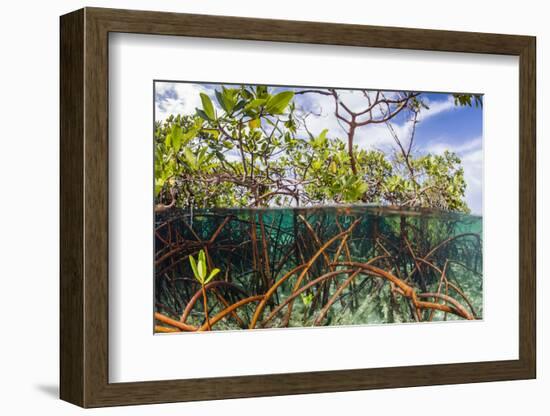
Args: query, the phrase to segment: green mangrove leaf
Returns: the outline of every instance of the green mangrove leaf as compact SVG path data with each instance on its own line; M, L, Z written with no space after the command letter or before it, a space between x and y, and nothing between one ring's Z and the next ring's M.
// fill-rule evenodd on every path
M207 283L215 277L220 271L220 269L218 268L214 268L210 273L208 277L205 281L205 285Z
M319 134L318 139L321 143L325 143L326 141L326 136L328 132L328 129L323 129L321 133Z
M198 168L197 159L191 150L187 147L185 147L184 150L184 156L187 163L191 168L193 170L197 170Z
M223 140L223 146L230 150L234 148L234 144L229 140L225 140L224 142Z
M208 95L204 93L200 93L200 96L203 107L203 110L207 117L211 120L215 120L216 118L213 104L211 100Z
M203 283L203 279L201 278L199 273L198 270L196 262L192 255L189 255L189 261L195 278L201 283Z
M283 91L270 98L266 105L266 111L271 114L282 114L294 96L294 92L290 91Z
M173 125L171 133L166 137L171 136L171 143L176 153L179 151L183 141L183 134L182 129L179 125L175 124L176 125Z
M199 252L198 269L200 277L201 275L201 279L204 283L204 280L206 276L207 270L206 259L204 249Z
M160 178L155 178L155 197L158 197L163 187L165 182L164 179Z
M256 119L252 119L248 122L250 129L260 128L261 122L259 118L254 118Z
M206 121L210 121L210 118L208 116L203 110L196 108L196 112L199 117Z
M221 92L217 90L215 92L217 101L222 108L227 114L231 114L235 105L235 101L234 100L233 95L230 90L223 88L223 91Z
M359 196L360 196L367 192L369 187L368 188L368 184L366 182L360 181L357 187L357 192Z
M220 134L218 130L214 129L203 129L203 132L211 135L216 139L218 139L219 135Z
M312 302L313 298L313 294L311 293L308 294L302 293L300 295L303 303L306 307L310 305Z
M245 110L253 110L266 104L267 100L265 99L255 99L244 106Z
M181 135L181 145L185 145L189 143L189 141L195 137L198 131L198 128L193 128Z
M267 86L263 85L261 85L256 87L256 95L261 98L266 98L268 95L268 90Z
M244 100L240 100L237 104L233 109L234 112L238 111L244 108L246 104L246 101Z

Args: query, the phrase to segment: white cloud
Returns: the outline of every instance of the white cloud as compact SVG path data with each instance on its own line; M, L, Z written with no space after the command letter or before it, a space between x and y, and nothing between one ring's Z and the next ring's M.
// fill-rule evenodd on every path
M462 166L464 170L464 175L467 185L465 197L467 203L473 214L482 214L483 168L483 158L482 137L477 137L460 143L448 143L436 140L429 143L424 147L424 151L436 154L441 154L446 150L456 153L461 159Z
M194 114L196 108L202 108L200 96L201 92L205 93L214 98L212 91L199 84L175 82L157 82L155 85L155 90L157 97L155 97L155 117L157 121L162 121L170 115L185 114ZM213 100L214 106L217 107L217 102ZM156 99L159 95L162 99Z
M464 168L465 175L465 179L467 183L466 195L465 196L467 203L473 213L481 215L483 208L482 196L483 194L483 152L481 148L468 152L462 158L462 164Z
M458 109L455 105L453 96L449 94L446 100L438 100L436 101L424 100L425 104L430 108L424 109L420 112L419 117L419 121L426 120L434 116L453 109Z
M333 97L314 94L307 95L305 104L312 113L307 119L307 125L308 129L312 134L317 135L324 129L328 129L328 137L333 138L339 138L346 141L347 137L346 125L335 117L335 103ZM385 124L371 124L358 128L355 133L354 141L359 147L364 149L385 148L393 143L392 137ZM351 111L358 112L365 109L366 104L366 100L362 93L358 91L341 91L339 94L341 100ZM396 129L401 130L402 126L394 125Z
M324 129L329 129L329 137L338 137L345 140L348 135L334 116L335 106L333 97L314 94L310 94L306 102L311 111L321 116L311 115L307 120L308 129L314 134L318 134ZM355 133L354 143L364 149L377 149L386 150L393 147L395 143L391 133L386 125L382 124L371 124L358 128ZM433 101L425 100L429 108L423 110L419 113L418 122L424 121L439 114L456 108L453 97L450 95L444 100ZM366 100L362 92L349 90L339 92L340 99L351 111L358 112L365 109ZM412 121L405 121L401 123L392 122L392 126L397 136L404 145L408 145L413 125ZM386 98L393 98L389 92Z
M463 154L480 149L482 145L482 141L481 137L476 137L476 138L459 143L455 143L451 144L446 142L443 140L433 140L424 146L424 150L431 153L438 154L443 154L445 150L451 151L459 154Z

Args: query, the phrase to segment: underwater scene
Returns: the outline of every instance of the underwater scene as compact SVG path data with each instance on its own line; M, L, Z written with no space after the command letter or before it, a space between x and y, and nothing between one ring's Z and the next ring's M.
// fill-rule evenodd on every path
M482 245L481 217L434 211L407 211L382 207L332 207L306 209L206 210L192 213L176 211L156 218L155 242L156 252L155 266L156 272L155 289L157 332L346 325L481 319L483 314ZM205 299L201 282L195 275L203 266L206 278L212 270L220 270L213 278L204 284ZM188 260L192 256L197 259L196 271Z
M482 135L483 95L477 94L212 83L154 81L154 132L154 333L188 333L192 332L467 321L483 319L483 260Z

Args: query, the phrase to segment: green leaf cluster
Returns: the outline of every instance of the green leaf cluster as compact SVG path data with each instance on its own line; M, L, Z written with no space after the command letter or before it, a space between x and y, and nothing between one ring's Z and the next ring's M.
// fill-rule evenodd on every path
M466 184L460 159L454 153L446 152L442 155L423 155L405 160L398 153L390 154L375 150L367 151L354 146L355 171L351 168L350 153L345 141L337 137L329 137L329 130L323 130L317 134L299 134L300 123L292 90L274 90L265 86L243 86L230 88L222 86L211 95L200 93L201 108L197 108L195 114L172 116L155 126L155 197L158 202L168 200L171 188L177 190L178 206L202 208L219 207L242 207L369 203L416 207L431 207L449 210L469 211L464 199ZM422 100L416 100L411 103L418 112L424 107ZM459 101L477 100L475 96L466 97L456 96Z
M209 274L207 271L207 265L205 252L201 248L196 261L192 255L189 256L189 261L195 278L201 285L205 285L215 277L221 270L217 268L212 269Z

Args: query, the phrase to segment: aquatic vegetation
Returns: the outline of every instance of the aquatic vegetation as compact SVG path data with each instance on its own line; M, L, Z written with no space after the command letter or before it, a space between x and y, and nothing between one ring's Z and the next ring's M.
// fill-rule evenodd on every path
M189 260L195 279L200 282L203 296L204 311L207 328L210 329L210 325L208 316L207 297L205 286L208 282L220 272L220 269L216 268L212 269L207 276L207 271L206 258L204 250L200 250L198 257L198 262L194 259L192 255L188 256Z
M480 217L463 214L420 210L406 211L373 206L293 209L209 210L194 213L193 225L189 213L175 211L170 215L158 214L156 229L156 304L157 332L268 328L481 319L482 315L482 239ZM213 264L220 272L216 281L207 275L208 264L214 273ZM197 304L201 297L205 302L201 309Z

